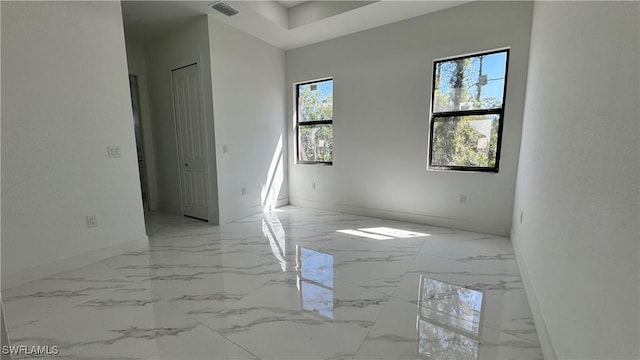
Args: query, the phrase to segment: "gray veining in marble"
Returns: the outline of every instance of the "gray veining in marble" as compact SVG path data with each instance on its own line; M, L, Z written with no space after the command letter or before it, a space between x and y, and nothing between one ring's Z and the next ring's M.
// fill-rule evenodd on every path
M170 214L150 213L145 217L150 240L149 249L126 253L103 261L4 291L8 331L13 345L57 345L64 359L487 359L542 359L537 335L509 238L327 211L289 206L218 226Z

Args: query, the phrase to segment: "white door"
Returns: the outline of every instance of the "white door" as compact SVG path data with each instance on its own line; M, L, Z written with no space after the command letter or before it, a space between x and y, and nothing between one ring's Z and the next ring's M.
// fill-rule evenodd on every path
M172 71L173 94L180 170L183 211L183 215L208 220L208 210L207 189L208 179L206 171L206 154L205 127L202 109L198 64L193 64Z

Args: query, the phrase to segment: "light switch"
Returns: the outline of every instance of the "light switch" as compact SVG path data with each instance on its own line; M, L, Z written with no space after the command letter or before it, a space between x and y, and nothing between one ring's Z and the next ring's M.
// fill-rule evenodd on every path
M116 145L118 146L108 146L108 157L111 158L121 158L122 156L122 149L121 145Z
M96 227L98 226L97 217L97 215L89 215L87 216L86 217L87 223L87 227L89 228Z

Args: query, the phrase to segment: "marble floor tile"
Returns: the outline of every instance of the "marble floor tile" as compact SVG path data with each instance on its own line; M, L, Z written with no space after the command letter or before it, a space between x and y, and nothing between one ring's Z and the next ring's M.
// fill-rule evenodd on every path
M312 272L300 274L285 273L265 285L254 293L235 303L227 310L221 311L206 322L207 326L264 359L294 359L351 358L364 338L387 301L388 296L325 276L318 276Z
M223 337L185 315L167 303L159 301L135 301L124 299L111 299L99 301L93 300L58 313L44 321L11 330L12 345L29 345L34 344L58 346L61 358L91 359L96 358L151 359L201 359L224 358L251 359L255 357Z
M467 262L449 259L439 256L434 256L420 252L414 259L408 268L406 274L404 284L412 289L413 284L417 284L417 275L425 275L431 278L464 286L479 290L499 290L506 291L510 290L523 289L522 281L519 274L512 271L506 271L502 269L472 264ZM415 298L412 293L411 298ZM411 299L405 296L407 300Z
M509 239L483 234L287 205L274 211L253 215L228 224L214 225L199 220L157 212L145 214L150 247L2 291L10 337L14 345L57 345L64 359L514 359L542 359L529 306Z
M494 330L490 328L479 326L475 330L450 322L441 323L437 317L429 317L432 313L424 313L418 305L392 298L388 303L356 354L355 359L500 359L542 359L542 355L537 341L515 337L507 333Z
M7 324L10 331L19 328L24 325L37 324L55 314L68 309L80 303L99 298L115 290L129 286L133 283L101 263L96 263L73 270L65 272L40 280L31 282L19 287L3 291L3 305L5 309Z
M198 319L204 320L214 314L215 310L234 302L253 292L282 272L273 262L266 262L257 255L249 253L234 253L226 256L224 260L215 265L189 267L185 266L173 269L157 269L147 281L152 290L165 300L184 310L190 315Z
M438 236L434 236L425 241L419 254L425 254L439 256L476 265L490 267L515 274L519 274L514 252L509 239L504 237L465 232L458 232L450 234L445 234Z
M484 307L484 326L499 330L521 337L526 337L533 340L538 338L520 276L511 272L503 272L499 269L487 267L425 254L421 253L415 258L392 296L414 303L418 303L421 279L428 278L482 292L485 298Z
M194 318L203 320L209 317L215 310L240 299L252 292L282 272L277 264L253 253L236 250L224 252L206 251L211 247L197 247L202 251L179 251L181 247L171 247L159 252L157 257L153 249L148 256L120 256L105 261L116 270L121 272L125 278L146 286L160 298L180 308Z
M415 248L408 247L404 249L381 244L377 240L367 241L358 239L341 241L325 247L321 247L320 251L331 255L333 260L334 274L335 278L352 283L365 288L390 295L394 292L415 256Z

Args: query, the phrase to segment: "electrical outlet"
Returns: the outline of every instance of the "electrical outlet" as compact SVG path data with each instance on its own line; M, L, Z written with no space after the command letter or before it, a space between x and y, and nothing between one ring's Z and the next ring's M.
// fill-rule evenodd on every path
M121 158L122 156L122 149L121 145L118 145L114 146L109 146L107 147L108 153L108 157L111 158Z
M244 196L246 195L246 188L247 187L243 186L241 192L243 197Z
M465 205L467 202L467 195L465 194L460 194L459 197L459 203L463 205Z
M97 215L88 215L87 217L86 215L87 226L88 228L97 227L98 225L97 219Z

